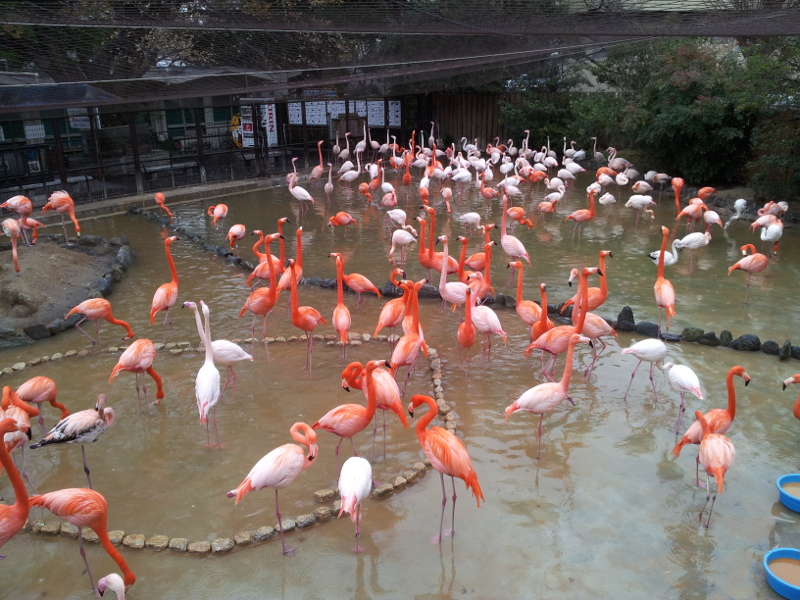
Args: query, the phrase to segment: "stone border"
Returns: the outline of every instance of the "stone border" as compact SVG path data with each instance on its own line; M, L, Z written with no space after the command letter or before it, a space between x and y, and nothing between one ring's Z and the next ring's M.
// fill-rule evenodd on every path
M200 556L224 554L236 548L258 545L262 542L278 537L279 530L277 522L274 526L266 525L253 530L242 530L231 537L217 538L210 542L206 540L193 542L187 537L171 537L161 534L149 536L117 530L108 531L109 537L115 546L124 546L133 550L149 549L155 551L169 550L181 554ZM337 499L339 491L332 489L322 489L313 493L313 501L319 504L332 502L331 506L320 506L310 513L280 519L285 533L328 521L340 511L341 502ZM385 499L408 488L424 476L431 465L429 459L424 458L403 469L392 480L373 489L370 498L377 500ZM444 417L446 429L453 431L456 427L454 414L444 399L442 384L441 361L435 348L429 348L429 362L439 414ZM76 526L61 520L27 520L22 531L33 534L74 539L78 538L78 530ZM203 346L195 347L189 342L171 342L166 344L156 344L157 349L168 348L173 355L205 351ZM87 356L90 352L83 350L56 354L46 360L37 359L27 366L74 356ZM373 338L368 334L351 334L350 344L361 345L362 341L388 341L387 335ZM90 543L99 543L99 537L89 528L84 528L83 539ZM297 336L280 337L266 339L278 343L305 340ZM338 346L337 336L320 336L313 337L326 339L326 346ZM25 371L26 363L19 363L10 368L11 372ZM121 351L124 347L108 347L103 352L114 353ZM241 340L231 340L235 343L251 341L252 337Z

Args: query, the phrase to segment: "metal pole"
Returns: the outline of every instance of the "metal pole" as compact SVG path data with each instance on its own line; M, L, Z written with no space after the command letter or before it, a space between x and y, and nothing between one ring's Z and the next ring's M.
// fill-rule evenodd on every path
M90 120L89 118L91 136L96 155L98 168L101 180L103 198L106 199L108 198L106 182L104 172L102 155L100 151L95 118L99 118L96 114L97 109L93 108L89 110Z
M263 172L260 155L261 143L262 142L259 129L259 119L260 111L258 105L254 104L251 107L251 116L253 131L254 144L253 148L254 152L254 158L256 165L256 176L260 177L263 176Z
M306 105L306 101L301 101L302 127L303 141L304 163L304 168L307 168L309 163L308 137L307 132Z
M63 141L60 134L59 125L60 118L52 118L54 132L55 152L55 156L63 189L66 189L67 185L67 177L65 165L65 157L63 145Z
M129 120L129 130L131 141L131 145L134 168L134 173L137 193L141 195L144 191L141 168L138 140L135 123L136 119L136 112L132 112L128 114Z
M267 121L264 131L264 135L260 138L262 143L263 173L264 176L268 176L270 171L269 168L269 122ZM259 104L258 109L258 120L259 128L263 119L269 117L269 112L265 115L261 115L261 107Z
M206 184L205 168L203 143L202 122L201 113L202 109L198 108L194 108L196 134L197 156L199 170L200 184Z

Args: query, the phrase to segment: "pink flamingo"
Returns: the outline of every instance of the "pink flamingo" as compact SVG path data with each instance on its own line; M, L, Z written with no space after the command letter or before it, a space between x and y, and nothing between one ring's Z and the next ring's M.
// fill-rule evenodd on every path
M335 258L336 262L337 280L337 304L334 310L332 318L332 325L339 335L340 349L340 355L342 359L346 354L346 346L348 342L348 333L351 326L351 316L349 310L344 304L343 293L344 262L341 253L331 253L328 258Z
M216 205L209 206L207 210L207 215L212 217L212 225L216 228L219 221L224 219L228 213L228 209L227 205L221 203Z
M0 548L20 531L25 524L29 511L28 494L23 480L4 444L0 444L0 464L7 472L13 487L15 496L15 503L11 505L0 504ZM18 425L13 418L3 418L0 422L0 438L7 434L20 431L29 434L30 430L26 425ZM4 559L6 555L0 555L0 559Z
M2 221L2 229L4 234L10 238L12 246L12 254L14 269L18 274L20 272L20 268L18 256L17 241L21 235L21 232L19 224L16 220L10 218Z
M701 426L703 435L698 456L699 464L705 469L707 476L706 487L708 491L706 501L699 515L699 520L702 524L702 516L706 506L711 498L710 486L708 482L708 475L715 477L717 486L717 493L714 494L705 528L708 528L716 499L718 493L722 493L725 473L732 466L735 456L735 448L730 439L720 433L712 433L708 424L701 411L696 411L695 415Z
M507 228L506 224L507 218L507 195L503 194L503 209L501 223L501 246L508 256L513 260L524 258L530 267L531 261L528 253L521 241L517 237L507 234ZM510 275L509 288L513 281L514 270L512 267Z
M25 447L30 439L30 418L40 415L40 411L36 408L27 404L16 395L10 386L4 386L2 393L2 402L0 406L0 418L13 418L19 427L26 427L27 431L10 432L0 436L0 440L8 452L12 454L19 448L21 452L21 464L19 469L23 477L36 494L35 487L30 480L25 468Z
M174 219L174 215L170 210L165 204L165 197L163 193L159 192L154 194L154 199L161 209L165 211L171 220Z
M229 230L228 235L227 233L226 238L229 242L230 248L233 249L235 248L237 242L242 239L246 234L246 227L242 224L234 224Z
M341 500L340 510L337 519L344 513L349 513L355 525L356 546L351 551L358 554L365 549L358 544L360 533L361 511L362 502L371 492L373 480L372 475L372 468L368 460L355 456L345 461L341 471L338 483L338 489Z
M77 236L80 237L80 227L74 211L74 202L66 191L55 191L49 198L47 203L43 206L42 211L43 215L50 210L54 209L61 214L62 221L62 225L64 229L65 242L69 245L66 228L64 215L68 214L76 229Z
M39 416L39 422L44 436L47 432L44 422L41 410L41 405L46 402L61 411L60 419L66 418L70 413L65 406L56 400L57 396L57 388L55 383L51 378L44 376L36 376L23 383L16 391L16 395L22 400L28 403L39 405L40 409Z
M290 279L291 285L291 320L293 325L305 332L307 340L307 368L311 374L312 364L312 334L320 322L327 325L327 323L319 311L309 306L299 306L297 277L295 277L296 266L294 260L289 259L289 269L291 273Z
M109 383L122 371L128 371L135 374L135 383L139 400L139 407L141 411L141 398L139 392L138 374L142 373L142 388L147 402L147 391L144 377L144 373L149 374L154 380L157 387L155 404L159 404L165 395L163 390L161 377L152 366L156 355L155 346L151 340L144 338L134 341L121 355L109 378ZM148 403L148 413L150 408Z
M171 274L171 281L161 285L155 292L150 313L150 321L151 325L155 323L155 315L160 311L165 311L165 317L163 325L164 334L166 337L166 323L169 321L174 333L175 331L174 326L169 318L169 310L175 304L178 294L178 277L173 258L170 249L171 244L178 239L175 235L165 239L165 251Z
M99 324L100 319L106 320L112 324L121 326L126 329L127 335L121 340L126 341L134 337L134 333L130 326L127 322L114 318L110 302L102 298L93 298L84 301L69 311L65 317L65 319L69 318L72 314L80 314L84 317L74 325L91 340L94 346L96 341L79 325L87 320L92 320L96 322L97 343L100 343Z
M744 244L740 249L745 256L728 269L728 275L738 269L748 273L746 284L745 304L746 303L749 291L750 279L753 273L758 273L764 271L767 267L769 263L769 259L765 254L757 253L754 244ZM753 254L747 255L748 250Z
M596 191L592 188L588 193L590 209L581 209L574 212L565 218L565 221L573 220L575 223L573 230L573 237L577 229L580 226L584 223L593 219L595 215L595 197Z

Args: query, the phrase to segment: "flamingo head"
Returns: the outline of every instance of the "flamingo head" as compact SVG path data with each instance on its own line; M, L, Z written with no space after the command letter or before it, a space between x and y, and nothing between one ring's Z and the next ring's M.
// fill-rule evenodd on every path
M800 383L800 374L796 374L786 379L783 383L782 388L784 391L787 387L787 386L791 384Z
M193 310L197 310L197 306L194 302L188 301L187 301L182 304L181 308L187 308L187 307Z

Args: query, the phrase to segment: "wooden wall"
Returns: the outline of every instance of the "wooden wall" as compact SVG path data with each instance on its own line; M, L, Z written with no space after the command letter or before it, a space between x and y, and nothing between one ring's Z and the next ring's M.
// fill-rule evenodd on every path
M516 104L522 102L522 94L516 93L503 94L435 93L432 97L432 106L437 125L437 138L442 139L452 137L456 143L456 148L460 149L459 139L466 136L470 143L477 137L479 147L485 148L486 144L493 141L498 135L503 143L508 139L507 133L500 123L500 101Z

